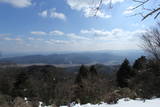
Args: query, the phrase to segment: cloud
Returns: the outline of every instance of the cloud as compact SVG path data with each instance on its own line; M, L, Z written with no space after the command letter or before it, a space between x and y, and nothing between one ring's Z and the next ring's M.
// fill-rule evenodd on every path
M54 8L55 9L51 9L50 13L50 17L53 18L61 19L62 20L66 20L66 17L64 13L56 12L56 9Z
M142 33L145 33L145 30L138 30L130 31L118 28L115 28L111 30L99 29L92 28L90 29L83 29L78 33L66 33L62 31L58 30L54 30L49 32L44 32L48 35L50 35L49 39L43 39L43 41L39 42L37 41L37 43L41 43L46 46L49 46L51 50L53 46L56 49L63 51L66 50L70 51L70 50L74 51L83 50L102 50L109 49L113 50L113 49L117 50L130 49L139 49L138 45L140 45L140 38ZM34 40L38 40L38 38L30 38L30 40ZM60 35L62 36L58 36L52 37L52 35ZM79 47L78 49L76 48Z
M49 32L39 31L35 31L29 32L33 35L54 35L59 36L60 34L60 36L64 35L64 32L58 30L54 30Z
M51 35L56 36L64 36L62 37L67 38L71 40L89 40L89 38L75 34L76 33L65 33L62 31L58 30L54 30L49 32L37 31L35 31L29 32L33 35L48 35L53 36ZM35 40L35 38L31 37L27 38L30 40Z
M8 37L4 38L4 40L11 41L22 41L22 39L20 38L11 38Z
M23 38L23 41L22 39L17 37L13 38L6 37L2 38L2 41L2 43L7 43L5 42L8 41L12 44L7 44L8 48L7 49L16 51L15 50L23 49L31 51L38 51L38 52L43 50L43 52L46 51L46 52L51 51L85 51L104 50L120 50L135 49L139 49L140 42L140 38L142 33L145 33L145 30L140 30L142 29L131 31L129 31L124 29L116 28L111 30L99 29L91 28L93 29L84 29L76 33L70 32L72 33L65 33L64 31L62 36L55 36L55 37L50 35L50 32L54 32L53 34L56 32L63 32L59 30L54 30L47 33L47 37L43 36L40 36L44 38L39 38L39 36L34 36L29 36L27 39ZM13 45L12 46L13 43L21 43L22 45L17 44ZM15 42L11 42L9 41L13 41ZM6 40L6 41L3 41L4 40Z
M138 45L139 43L141 34L145 32L145 30L140 30L130 31L118 28L116 28L111 30L107 30L93 29L94 28L90 29L81 30L79 34L72 33L64 34L64 37L66 37L70 39L60 40L51 40L47 41L48 44L56 46L61 47L62 50L69 50L73 49L74 51L97 50L102 50L109 49L113 50L130 49L139 49ZM77 48L78 46L78 50Z
M54 30L49 32L37 31L31 32L32 35L44 35L57 36L53 38L57 39L61 39L63 38L69 41L77 41L77 40L89 42L91 41L95 42L94 41L104 42L108 41L106 42L112 42L116 44L117 40L119 43L119 41L128 42L134 42L131 40L138 40L141 34L141 33L145 33L145 30L141 30L129 31L122 29L117 28L110 30L105 30L97 29L91 28L93 29L85 29L84 31L84 29L79 32L79 34L71 33L65 33L62 31L58 30ZM31 40L38 40L40 39L30 38L28 39ZM56 43L58 43L57 41ZM60 36L62 37L59 37Z
M139 46L141 42L140 43L140 38L142 34L146 32L146 31L142 29L143 30L138 30L130 31L122 29L116 28L115 29L109 30L92 29L86 30L81 30L81 34L91 38L92 43L95 48L96 49L101 49L99 50L108 49L114 50L113 49L119 50L124 49L139 49Z
M64 40L58 40L53 39L45 41L46 43L51 44L69 44L71 42Z
M113 40L116 44L117 41L122 41L131 42L131 40L135 39L135 40L139 38L141 34L145 32L145 30L138 30L132 31L128 31L121 29L116 28L114 29L110 30L112 31L104 30L94 29L86 30L82 30L79 32L83 35L85 35L91 37L93 39L103 41L112 41L113 43Z
M81 30L80 32L83 34L88 34L96 36L105 36L110 35L110 32L108 31L96 29L91 29L89 30Z
M53 36L51 35L56 36L64 36L62 37L67 38L71 40L89 40L89 38L75 34L76 33L65 33L59 30L54 30L49 32L39 31L35 31L29 32L33 35L48 35ZM35 38L28 38L31 40L35 40Z
M111 18L112 16L103 12L99 11L98 11L96 15L97 16L101 18Z
M59 36L64 35L64 32L58 30L54 30L52 31L48 34L53 35L61 35Z
M37 41L44 40L42 38L38 38L28 37L28 40L34 41L39 40Z
M0 37L6 36L10 36L12 34L0 34Z
M88 42L97 44L99 41L101 45L101 42L112 42L114 44L118 44L116 43L123 42L120 44L126 43L124 42L129 43L136 42L138 41L141 34L145 32L145 30L141 30L129 31L117 28L110 30L105 30L97 29L91 28L93 29L89 29L81 30L79 34L71 33L65 33L59 30L54 30L47 33L48 32L41 32L43 31L35 32L31 32L31 34L38 35L55 35L54 39L58 39L57 40L53 42L53 39L51 42L49 39L50 43L63 43L61 42L60 42L62 38L66 40L65 41L73 42L74 41L80 41L77 43L81 44L82 41L87 43ZM31 40L38 40L40 39L30 38L28 39ZM61 36L59 39L59 35Z
M99 4L100 0L93 0L95 1L91 0L67 0L67 4L71 7L71 9L79 11L82 11L83 12L85 17L89 17L94 16L97 10L95 9ZM109 18L112 16L107 14L107 13L100 11L98 11L96 15L97 17L104 18ZM117 2L122 2L125 0L112 0L112 4L119 3ZM101 3L104 5L108 5L109 4L109 0L105 0Z
M60 12L58 12L57 13L56 8L52 8L54 9L44 10L37 14L39 15L39 16L52 18L55 19L66 20L67 19L65 14Z
M46 10L43 11L38 14L43 17L47 17L48 15L48 11Z
M81 36L77 35L73 33L70 33L66 35L67 37L71 39L82 40L89 40L91 39Z
M104 12L100 11L94 11L90 8L88 8L84 10L84 16L88 18L91 17L92 17L96 14L97 17L104 18L111 18L111 15L108 14ZM95 12L96 12L96 13L95 14Z
M135 8L133 6L129 6L123 13L125 15L129 15L133 13L134 12L133 8Z
M28 40L35 40L35 38L31 37L29 37Z
M28 6L32 5L32 0L0 0L0 3L6 3L10 4L15 7L20 8L28 7Z
M32 35L47 35L47 33L42 31L34 31L30 32Z

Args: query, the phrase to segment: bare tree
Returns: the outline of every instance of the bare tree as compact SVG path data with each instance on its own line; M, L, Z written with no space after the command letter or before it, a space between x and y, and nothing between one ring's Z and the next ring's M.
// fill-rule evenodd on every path
M160 14L160 2L156 2L159 0L132 0L132 1L137 3L137 7L136 5L132 10L134 10L140 8L141 8L141 11L138 13L136 13L142 16L142 20L144 20L150 16L152 16L153 14L155 20ZM155 6L152 8L148 8L148 5L152 2L150 1L155 2L157 3L153 5Z
M143 34L142 37L143 43L143 47L147 52L151 53L156 60L160 61L160 23L158 23L157 26L150 29L146 31L147 32Z
M130 0L132 1L137 4L137 5L132 8L131 10L134 10L139 9L141 10L137 13L133 15L138 15L142 16L142 21L149 17L150 16L154 15L153 16L155 20L160 14L160 1L158 0ZM97 13L100 9L100 8L103 4L103 2L108 1L106 0L99 0L99 4L97 6L96 4L95 10L96 8L95 17ZM152 3L155 2L154 7L152 8L150 7L149 9L148 5ZM108 0L109 1L109 7L112 7L112 1L114 0Z

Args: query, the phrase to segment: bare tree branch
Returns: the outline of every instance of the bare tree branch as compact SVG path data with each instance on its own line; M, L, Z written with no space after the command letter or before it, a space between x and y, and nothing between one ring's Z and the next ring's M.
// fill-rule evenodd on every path
M148 2L150 0L142 1L132 0L135 2L141 3L139 4L133 8L132 7L133 10L138 8L142 6Z
M151 1L155 1L153 0L131 0L136 3L137 3L137 6L134 7L130 10L133 10L141 8L140 12L133 15L131 16L140 15L142 16L142 21L149 17L150 16L155 15L154 18L155 20L160 14L160 2L156 4L158 7L154 6L156 7L152 9L150 8L146 8L146 4L147 6ZM99 0L98 7L96 4L95 15L94 15L95 17L100 9L101 6L102 8L103 2L104 1L106 0ZM112 0L109 0L110 4L109 5L111 9L112 7Z
M154 18L155 20L160 14L160 12L158 12Z
M149 16L157 12L158 11L160 11L160 8L156 8L158 9L155 9L149 13L144 16L142 20L142 21L148 17ZM154 17L157 18L159 14L159 13Z
M98 7L97 5L96 8L95 15L93 16L96 16L98 12L99 10L100 12L100 9L102 6L104 0L100 0L99 5L98 3ZM112 8L112 0L108 0L109 2L109 8Z
M142 35L143 44L143 48L148 52L151 53L156 60L160 61L160 23L158 23L158 26L146 31L146 33Z
M151 16L151 15L156 14L155 16L154 19L156 19L159 16L160 13L159 11L160 11L160 4L158 8L150 9L145 7L146 4L148 4L149 1L151 1L151 0L131 0L135 2L139 3L138 5L133 8L133 10L142 7L142 12L144 9L145 11L147 10L147 11L151 11L148 13L144 15L144 14L143 15L140 15L143 16L142 21L144 20L150 16ZM157 12L158 12L158 13ZM157 14L156 13L157 13Z

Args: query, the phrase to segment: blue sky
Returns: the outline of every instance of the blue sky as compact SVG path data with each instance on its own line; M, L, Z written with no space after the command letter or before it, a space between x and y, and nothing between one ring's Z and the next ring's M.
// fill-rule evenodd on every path
M137 5L130 0L112 0L113 9L109 9L107 0L103 1L102 10L98 11L96 16L94 16L94 8L99 0L0 0L0 51L7 53L17 53L15 52L24 53L40 53L49 52L74 51L84 51L107 50L128 50L139 49L140 41L139 36L140 38L141 33L144 33L146 28L155 24L157 20L155 20L151 17L150 17L144 21L141 21L142 16L131 16L140 10L133 11L129 9Z

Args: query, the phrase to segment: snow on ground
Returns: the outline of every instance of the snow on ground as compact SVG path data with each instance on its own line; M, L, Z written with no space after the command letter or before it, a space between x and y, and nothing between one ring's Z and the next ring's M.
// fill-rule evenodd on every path
M160 107L160 98L155 98L157 99L148 100L142 101L144 100L130 100L126 101L125 99L120 99L117 104L106 104L106 103L91 105L93 104L88 104L82 105L78 104L72 107ZM67 106L59 106L62 107L69 107Z

